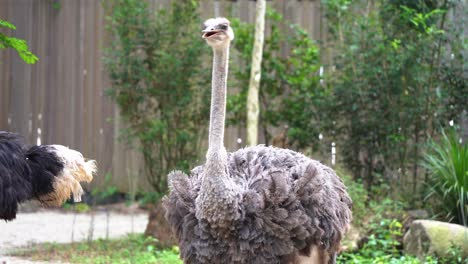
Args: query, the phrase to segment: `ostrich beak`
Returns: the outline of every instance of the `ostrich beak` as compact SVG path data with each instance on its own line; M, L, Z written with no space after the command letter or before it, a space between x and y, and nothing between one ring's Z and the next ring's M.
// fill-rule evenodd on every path
M203 34L202 37L204 39L211 36L215 35L222 32L221 30L207 29L203 30L202 31Z

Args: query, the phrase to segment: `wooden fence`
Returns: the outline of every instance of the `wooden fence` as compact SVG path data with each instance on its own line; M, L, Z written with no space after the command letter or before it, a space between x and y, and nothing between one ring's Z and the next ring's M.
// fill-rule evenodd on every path
M99 173L88 189L95 187L105 188L108 183L114 185L123 191L129 191L132 185L142 187L146 185L142 160L139 154L118 140L118 131L122 127L117 108L105 94L105 90L109 87L109 80L101 59L106 41L105 16L100 0L0 0L0 18L16 24L17 30L8 34L27 40L32 50L40 59L35 65L26 65L12 49L0 51L0 130L14 131L22 134L29 143L34 144L39 140L44 144L62 144L81 151L86 157L97 159L99 166ZM284 15L285 19L303 26L314 39L321 39L320 1L276 0L267 3ZM255 14L255 2L246 0L232 1L215 1L202 0L200 8L203 19L215 16L237 17L244 21L253 23ZM229 128L226 134L226 143L229 149L237 149L236 138L245 138L244 128ZM170 6L171 0L152 0L151 5L155 10ZM106 182L104 176L107 172L112 175L111 182Z

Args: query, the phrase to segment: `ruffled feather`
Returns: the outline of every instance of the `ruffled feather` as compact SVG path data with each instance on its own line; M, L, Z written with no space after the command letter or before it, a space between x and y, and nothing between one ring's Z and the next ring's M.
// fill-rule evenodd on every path
M242 149L230 154L228 158L229 176L242 198L238 210L242 217L232 222L229 232L222 232L205 221L197 219L195 202L200 190L202 167L195 168L189 176L179 172L174 172L169 175L170 193L164 200L166 211L166 217L178 239L182 257L185 263L273 263L288 263L298 255L309 255L313 246L329 252L332 257L336 251L351 219L351 201L342 182L331 169L298 153L290 150L261 146Z

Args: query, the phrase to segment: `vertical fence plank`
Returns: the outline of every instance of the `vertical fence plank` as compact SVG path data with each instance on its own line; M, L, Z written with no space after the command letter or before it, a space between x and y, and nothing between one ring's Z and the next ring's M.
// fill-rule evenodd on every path
M13 50L0 50L0 129L18 132L25 136L30 143L36 143L38 128L41 128L42 144L62 144L81 150L85 156L98 160L100 170L99 174L89 188L113 184L123 191L128 191L132 182L138 181L140 188L148 188L141 155L122 142L117 140L118 132L124 125L113 102L105 96L105 89L111 85L102 61L103 49L109 37L105 29L105 13L100 1L85 0L59 1L60 6L54 6L50 0L1 0L0 5L0 18L13 22L18 27L13 35L26 39L30 45L31 49L40 59L36 65L26 65ZM314 38L320 38L320 19L319 1L273 0L267 4L283 14L286 19L292 22L301 24ZM220 0L218 4L220 16L237 17L246 22L253 23L255 19L255 2L246 0L231 1ZM236 142L237 138L245 138L245 129L241 127L233 127L226 130L226 145L232 151L243 145ZM214 16L215 0L200 0L200 11L202 19ZM168 8L174 0L150 0L150 5L155 11L162 8ZM109 184L103 179L106 173L112 173L112 180ZM11 125L7 124L10 117Z
M9 110L9 86L10 88L9 81L10 69L9 64L10 58L10 54L9 50L0 49L0 130L8 130L9 128L8 122ZM0 1L0 18L5 20L9 20L8 9L10 5L10 1L9 0L5 1ZM9 32L5 30L7 34Z

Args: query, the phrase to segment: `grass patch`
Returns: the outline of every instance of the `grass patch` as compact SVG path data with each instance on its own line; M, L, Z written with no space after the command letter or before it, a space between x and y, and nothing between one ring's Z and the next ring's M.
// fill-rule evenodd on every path
M88 243L86 242L67 244L47 243L35 245L31 247L14 251L12 255L36 260L49 261L61 261L73 263L88 264L143 264L147 263L166 264L183 264L179 257L179 251L177 247L166 249L159 249L154 246L156 241L150 238L146 238L142 235L130 235L121 239L105 240L101 239Z

